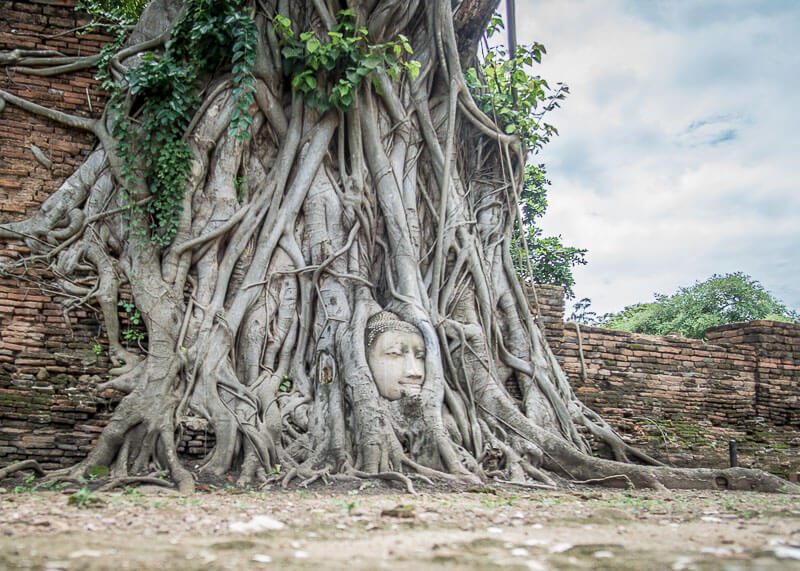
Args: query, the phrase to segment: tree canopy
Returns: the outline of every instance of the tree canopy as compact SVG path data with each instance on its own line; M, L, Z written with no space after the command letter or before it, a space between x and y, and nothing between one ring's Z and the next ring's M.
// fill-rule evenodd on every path
M799 315L774 298L759 282L742 271L721 275L714 274L706 280L687 287L681 287L672 296L656 293L654 302L639 303L628 306L619 312L603 315L596 324L611 329L657 335L677 333L689 338L704 339L706 328L731 323L762 319L787 322L797 321Z

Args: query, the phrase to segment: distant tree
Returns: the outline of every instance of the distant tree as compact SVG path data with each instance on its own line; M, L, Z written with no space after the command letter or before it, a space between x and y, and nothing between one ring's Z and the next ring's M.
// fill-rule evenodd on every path
M707 328L728 323L764 319L787 322L798 321L798 314L778 301L756 280L741 272L722 275L713 275L704 282L696 282L693 286L681 288L671 296L655 293L656 302L633 304L616 313L607 314L600 320L603 327L618 330L659 335L678 333L691 338L704 339Z
M572 312L567 319L567 321L591 326L599 325L601 323L602 317L598 317L597 313L591 310L591 304L592 302L590 298L583 298L574 303Z
M574 298L573 286L575 282L572 270L575 266L587 264L585 257L587 250L564 245L561 235L546 237L536 223L545 213L548 205L547 198L547 188L551 183L546 177L545 165L526 165L525 181L520 196L523 231L531 264L532 282L540 284L553 284L562 286L568 299ZM520 238L519 225L515 225L512 244L515 255L515 264L521 275L527 276L528 268L524 260L525 252L525 245Z

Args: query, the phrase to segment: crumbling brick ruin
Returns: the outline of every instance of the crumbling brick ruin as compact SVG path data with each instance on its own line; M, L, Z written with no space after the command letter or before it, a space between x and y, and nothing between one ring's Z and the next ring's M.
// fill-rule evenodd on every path
M700 465L728 465L728 441L736 439L740 465L759 467L794 478L800 466L800 325L768 321L728 324L707 330L708 342L676 336L664 337L629 333L563 322L563 291L554 286L539 286L538 297L550 345L579 397L607 420L632 443L658 458L679 466Z

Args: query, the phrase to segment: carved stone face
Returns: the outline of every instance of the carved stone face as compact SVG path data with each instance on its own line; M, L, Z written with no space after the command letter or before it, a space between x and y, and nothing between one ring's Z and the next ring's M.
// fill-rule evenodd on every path
M367 348L367 361L380 395L388 400L396 400L404 396L419 395L425 375L425 351L423 339L418 330L411 324L397 320L394 328L391 323L381 327L382 331L375 334Z

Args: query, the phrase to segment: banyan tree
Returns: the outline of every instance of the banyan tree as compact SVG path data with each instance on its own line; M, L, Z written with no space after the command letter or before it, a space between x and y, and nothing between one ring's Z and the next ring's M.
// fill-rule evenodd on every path
M492 478L549 487L577 481L641 487L779 489L785 482L756 470L674 469L628 446L609 425L577 399L543 337L532 300L516 268L512 245L528 150L537 144L538 114L523 116L497 104L475 56L498 0L152 0L135 26L118 28L120 36L97 57L35 69L57 74L92 64L111 98L102 115L89 120L37 105L0 90L4 102L97 136L97 147L31 218L0 226L3 239L24 239L34 256L49 263L64 290L100 306L114 366L104 386L125 393L88 457L58 476L78 477L94 466L107 466L113 478L166 470L181 490L191 490L198 475L233 476L240 485L307 482L318 478L383 478L411 488L412 480L486 481ZM185 465L177 451L176 433L197 417L206 421L216 443L199 467ZM129 309L141 315L144 353L131 353L120 340L119 292L130 292ZM537 101L547 104L546 85L532 78ZM80 272L93 276L90 284L72 279Z

